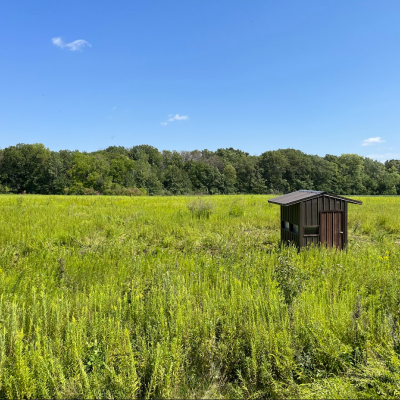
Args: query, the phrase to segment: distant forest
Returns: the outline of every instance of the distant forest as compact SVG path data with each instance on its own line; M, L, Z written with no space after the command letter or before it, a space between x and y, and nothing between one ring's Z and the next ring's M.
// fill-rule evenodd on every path
M231 194L235 193L264 194L285 193L301 189L318 190L350 195L391 195L400 194L400 160L392 160L382 163L354 154L344 154L340 156L328 155L324 157L309 155L295 149L282 149L274 151L267 151L256 157L243 151L227 148L214 151L205 150L183 151L160 151L156 148L148 145L140 145L129 148L118 146L111 146L106 149L89 153L69 150L51 151L42 144L19 144L0 150L0 193L55 194L71 194L86 195L95 194L118 195L172 195L195 194Z

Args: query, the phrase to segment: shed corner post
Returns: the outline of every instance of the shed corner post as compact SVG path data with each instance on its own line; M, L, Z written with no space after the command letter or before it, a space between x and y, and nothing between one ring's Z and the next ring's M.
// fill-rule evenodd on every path
M305 247L304 246L304 226L305 220L304 222L305 216L305 202L300 202L300 207L299 226L299 248Z
M346 249L346 253L348 250L348 210L348 202L345 201L344 204L344 222L343 220L344 228L344 235L343 233L344 239L343 248Z

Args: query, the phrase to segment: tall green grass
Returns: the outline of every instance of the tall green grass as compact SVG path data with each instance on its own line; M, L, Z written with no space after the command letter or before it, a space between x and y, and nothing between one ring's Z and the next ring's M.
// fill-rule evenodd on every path
M0 196L0 398L285 398L398 398L400 394L400 219L398 198L363 198L364 206L349 206L349 251L338 252L315 248L304 251L279 246L279 207L268 204L268 196L227 196L198 199L189 197L133 198L110 197Z

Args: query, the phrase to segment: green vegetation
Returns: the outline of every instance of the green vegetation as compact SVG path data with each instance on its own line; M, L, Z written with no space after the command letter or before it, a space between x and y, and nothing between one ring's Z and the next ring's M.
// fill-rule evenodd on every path
M227 149L176 152L162 151L148 145L141 145L128 148L113 146L103 150L90 153L64 150L57 152L51 151L40 144L19 144L0 150L0 193L57 194L93 195L97 194L138 196L145 195L218 194L265 194L284 193L303 189L327 191L337 194L360 195L391 195L400 194L400 160L389 160L385 164L354 154L344 154L339 157L330 155L323 157L308 155L293 149L285 149L264 152L259 156L252 156L245 152L231 148Z
M162 197L46 196L9 196L0 196L0 398L313 398L398 398L400 392L400 200L395 197L365 197L363 207L349 205L349 250L341 252L312 248L298 253L296 249L278 247L279 207L267 204L267 196Z

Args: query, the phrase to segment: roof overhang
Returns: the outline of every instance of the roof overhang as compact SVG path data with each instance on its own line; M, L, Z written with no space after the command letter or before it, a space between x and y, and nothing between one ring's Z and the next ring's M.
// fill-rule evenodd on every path
M355 200L340 196L321 191L312 191L300 190L295 192L290 193L268 200L269 203L275 204L283 206L288 206L308 200L322 196L326 196L335 199L339 199L345 201L349 203L361 205L362 203L361 201Z

